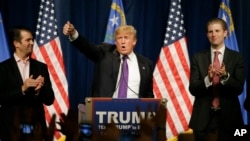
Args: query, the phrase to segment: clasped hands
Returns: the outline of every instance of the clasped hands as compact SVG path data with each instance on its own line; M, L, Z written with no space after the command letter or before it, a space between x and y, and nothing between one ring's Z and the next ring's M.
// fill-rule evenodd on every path
M214 76L216 75L219 76L220 79L225 78L223 77L227 76L227 73L226 68L224 63L222 63L221 67L219 69L215 69L211 63L209 66L208 71L208 75L210 82L212 81Z
M36 78L34 79L32 74L29 78L24 81L24 83L21 88L22 88L22 91L25 92L28 88L33 87L36 92L40 92L39 91L42 87L44 84L44 77L40 75Z

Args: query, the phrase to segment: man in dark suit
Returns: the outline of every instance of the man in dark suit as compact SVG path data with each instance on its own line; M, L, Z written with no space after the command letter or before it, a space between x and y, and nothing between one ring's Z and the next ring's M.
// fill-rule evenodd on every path
M13 52L14 52L12 57L0 63L0 141L10 141L12 137L19 138L20 130L26 132L20 134L28 134L28 130L23 130L19 128L21 128L30 126L31 129L42 129L41 135L45 137L46 132L47 128L46 124L45 117L44 105L51 105L54 100L54 93L51 85L49 73L46 64L33 59L30 56L32 52L34 43L32 34L30 29L21 26L19 27L14 27L9 33L9 42L12 47Z
M153 97L152 81L153 69L153 63L148 59L140 55L136 54L133 50L135 46L137 40L136 35L136 30L131 26L125 25L120 27L115 31L114 35L115 41L115 45L107 44L93 45L89 43L87 39L79 35L77 31L71 23L67 22L64 26L63 33L68 36L72 44L78 49L87 57L91 60L96 63L96 67L92 89L92 97L110 97L117 98L118 94L119 84L121 80L120 78L121 70L120 64L122 63L121 58L124 56L128 56L128 61L129 75L127 89L127 98L146 98Z
M190 84L189 89L191 93L195 98L193 109L189 126L193 130L195 137L195 141L202 141L207 140L211 141L215 140L220 141L229 141L230 137L233 137L233 132L236 128L240 128L243 124L243 122L240 105L238 97L242 92L245 78L244 61L243 57L239 53L229 49L225 46L224 41L228 33L227 26L224 20L218 18L214 18L207 22L207 37L210 43L210 49L201 52L194 55L191 62L191 69ZM217 69L215 65L217 61L220 63ZM214 59L216 55L218 54L218 59ZM216 50L218 53L214 54Z

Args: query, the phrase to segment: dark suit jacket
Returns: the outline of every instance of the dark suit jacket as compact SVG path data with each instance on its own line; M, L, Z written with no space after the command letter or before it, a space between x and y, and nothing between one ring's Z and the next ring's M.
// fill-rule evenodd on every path
M249 113L250 111L250 94L249 96L250 92L250 83L247 83L247 94L246 98L244 102L244 107ZM249 80L246 82L250 82Z
M227 73L230 73L230 77L225 85L219 84L219 94L221 111L221 118L223 119L221 122L222 127L229 128L242 126L243 122L238 96L242 93L245 77L244 64L244 60L242 56L238 53L227 48L225 50L223 62L225 64ZM190 84L189 89L191 93L195 98L191 119L189 125L193 130L198 131L202 131L206 126L209 120L212 98L212 87L206 88L204 81L205 76L207 76L208 72L208 68L211 63L211 56L210 49L202 52L195 55L194 56L191 62L191 69Z
M114 92L116 88L116 84L119 70L120 62L120 55L116 50L116 46L114 45L107 44L103 44L95 46L90 44L86 39L80 36L79 37L71 43L78 49L87 57L94 62L95 62L96 65L92 89L92 96L95 97L112 97ZM141 80L140 82L139 95L140 98L154 97L153 94L152 83L153 69L153 63L149 60L144 57L137 54L136 55L138 62Z
M47 67L46 65L33 59L30 59L30 75L33 75L33 78L37 78L40 74L45 78L44 80L45 82L38 95L35 95L34 88L31 88L23 95L21 88L23 81L16 62L13 57L1 63L0 64L0 132L5 134L4 135L8 134L8 129L13 122L15 116L18 112L19 114L21 122L30 122L34 124L40 123L45 130L46 125L45 118L45 114L43 104L47 105L51 105L54 100L54 92L53 92ZM27 116L26 112L33 112L33 115L30 115L31 119L26 118L23 116Z

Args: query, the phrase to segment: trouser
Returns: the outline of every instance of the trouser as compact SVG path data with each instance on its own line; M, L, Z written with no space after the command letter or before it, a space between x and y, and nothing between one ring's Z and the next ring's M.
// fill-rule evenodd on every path
M194 135L195 141L229 141L230 139L230 132L229 132L224 128L220 126L221 120L223 120L220 116L220 110L215 110L211 109L210 119L207 126L205 130L201 132L198 132L194 131Z

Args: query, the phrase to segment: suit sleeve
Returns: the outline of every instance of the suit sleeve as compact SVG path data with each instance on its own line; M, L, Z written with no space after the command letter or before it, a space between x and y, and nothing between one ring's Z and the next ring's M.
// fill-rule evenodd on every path
M233 52L233 53L230 54L230 57L234 58L234 59L227 61L226 68L226 69L230 74L230 76L226 83L225 82L224 88L227 93L227 94L240 95L242 93L244 84L245 82L245 73L244 60L242 55Z
M51 82L47 66L45 65L43 65L42 68L42 74L41 74L44 78L45 84L44 82L44 86L41 89L38 96L41 100L43 104L48 105L54 104L53 103L55 98L53 89L52 88Z
M197 58L200 58L196 55L192 58L191 63L190 78L189 89L190 93L194 96L199 96L200 94L200 96L205 94L209 91L206 91L211 88L206 89L205 81L204 81L206 74L207 76L207 71L204 71L203 73L201 69L205 69L207 70L207 66L201 66L200 62L199 64L199 59Z

